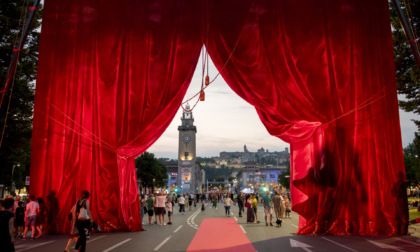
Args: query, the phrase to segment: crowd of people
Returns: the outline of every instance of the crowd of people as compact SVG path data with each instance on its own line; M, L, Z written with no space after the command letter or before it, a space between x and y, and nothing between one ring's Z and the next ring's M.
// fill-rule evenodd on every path
M177 193L167 194L160 193L145 195L141 195L141 219L147 212L148 218L148 225L152 225L157 224L163 226L172 224L172 219L175 206L178 203L179 210L179 214L185 214L186 209L191 210L197 210L197 205L201 204L201 211L204 215L206 208L205 203L211 203L213 208L217 209L218 203L223 203L225 210L225 216L231 217L231 206L237 204L239 209L238 217L241 217L247 207L247 223L260 223L257 212L258 208L258 203L262 204L264 208L265 220L266 226L272 226L273 212L275 216L277 225L281 226L282 219L291 218L290 214L291 210L290 195L287 191L283 193L275 191L273 195L267 191L265 195L261 197L257 194L244 194L241 192L237 195L230 192L215 192L199 194L175 194ZM166 211L167 212L169 220L166 224L165 220ZM155 218L153 222L153 215Z
M2 208L0 218L0 227L2 228L0 236L1 241L0 244L8 244L0 250L5 249L5 251L13 251L15 238L19 238L23 240L27 240L27 236L29 229L31 232L30 239L36 239L43 235L47 217L47 207L44 200L41 197L37 198L33 195L29 196L26 201L21 200L20 196L16 196L15 199L10 195L2 202Z
M186 210L196 210L201 201L201 212L205 215L206 207L206 203L212 203L212 207L217 209L218 203L223 203L225 210L225 216L231 217L231 206L237 204L239 209L238 217L242 217L242 213L247 209L247 223L260 223L257 212L259 202L264 207L265 221L266 226L272 226L273 212L276 218L276 223L281 226L281 219L290 218L290 194L275 191L272 197L269 191L263 196L255 194L247 194L245 195L241 192L237 195L230 192L214 192L203 194L178 194L174 193L168 194L159 193L146 195L141 195L140 203L141 207L141 219L147 212L149 225L158 225L163 226L172 224L172 220L176 205L177 203L179 214L185 214ZM46 232L44 227L46 223L51 221L58 210L57 205L57 201L53 197L48 199L49 202L48 207L43 199L30 195L26 201L22 201L18 195L14 200L12 196L8 196L1 204L3 209L0 212L0 243L5 245L0 247L0 251L14 251L14 242L17 237L26 241L29 229L31 232L30 239L35 239L40 237ZM90 210L89 191L83 191L80 197L74 205L69 213L70 229L70 236L66 247L63 251L70 251L76 241L75 249L84 252L86 249L86 241L89 237L93 229L100 231L99 227L93 220ZM168 222L164 221L166 213L168 216ZM156 218L152 221L154 215Z

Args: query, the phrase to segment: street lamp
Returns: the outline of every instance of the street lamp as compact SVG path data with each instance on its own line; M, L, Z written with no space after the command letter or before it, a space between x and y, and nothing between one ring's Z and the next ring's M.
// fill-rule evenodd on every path
M11 193L15 191L16 190L15 186L15 182L13 177L14 173L14 170L16 166L19 167L20 167L20 164L16 164L18 165L13 165L12 170L11 185Z
M155 178L153 178L153 184L152 193L155 193Z

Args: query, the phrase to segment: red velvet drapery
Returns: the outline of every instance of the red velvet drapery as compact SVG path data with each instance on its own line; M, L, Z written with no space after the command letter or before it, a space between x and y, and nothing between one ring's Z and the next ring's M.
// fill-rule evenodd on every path
M293 209L301 215L299 233L366 234L404 234L407 230L407 205L404 194L405 175L403 162L387 1L357 1L343 0L299 1L227 0L143 1L125 0L115 4L108 1L50 1L45 2L36 95L32 152L31 193L44 196L55 190L60 210L57 219L58 231L65 232L67 213L81 191L87 189L92 192L93 216L109 230L141 230L136 180L133 158L148 148L164 131L172 119L188 87L202 44L206 44L212 59L234 91L255 107L263 123L271 134L291 143Z
M291 144L291 169L293 210L301 215L298 234L406 234L408 215L404 184L405 172L403 164L391 35L387 1L292 1L288 0L274 1L242 1L240 6L234 1L212 1L210 8L210 20L208 49L211 57L226 81L235 92L255 107L262 121L270 133ZM232 53L229 63L224 64Z
M105 226L105 230L141 230L137 181L133 160L159 138L170 123L181 103L192 77L201 49L201 22L194 22L200 17L189 9L202 6L190 1L121 1L117 2L92 0L74 1L66 0L54 1L45 1L36 92L32 149L31 193L44 196L55 190L60 211L57 218L58 232L68 231L66 217L82 190L90 190L94 219Z

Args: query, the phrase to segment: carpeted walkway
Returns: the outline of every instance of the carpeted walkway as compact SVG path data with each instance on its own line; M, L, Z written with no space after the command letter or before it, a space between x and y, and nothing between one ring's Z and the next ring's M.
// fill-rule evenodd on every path
M187 250L188 252L203 251L231 251L246 252L250 251L255 252L255 249L246 236L237 222L233 219L213 219L209 218L203 220L197 232Z

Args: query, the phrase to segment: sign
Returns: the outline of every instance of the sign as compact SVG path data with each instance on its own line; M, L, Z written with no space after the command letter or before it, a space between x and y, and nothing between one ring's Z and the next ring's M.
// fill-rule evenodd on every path
M29 186L30 182L30 176L26 176L25 183L26 186Z

